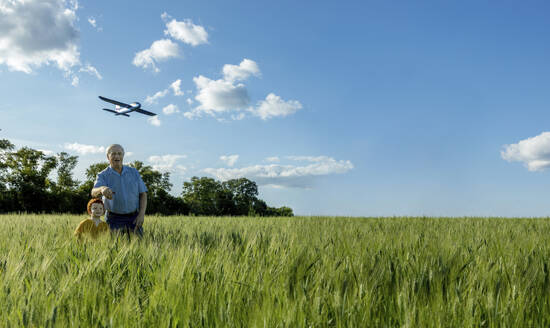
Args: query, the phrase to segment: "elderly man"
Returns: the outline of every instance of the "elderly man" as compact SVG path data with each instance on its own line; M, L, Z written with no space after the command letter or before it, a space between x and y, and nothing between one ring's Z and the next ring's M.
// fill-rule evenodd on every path
M143 230L142 226L147 204L147 189L140 175L136 169L128 166L123 165L124 150L122 146L117 144L113 144L107 148L107 159L109 160L110 166L98 174L97 178L91 193L93 197L98 197L103 196L105 207L107 211L106 220L111 230L116 231L133 231L142 236Z

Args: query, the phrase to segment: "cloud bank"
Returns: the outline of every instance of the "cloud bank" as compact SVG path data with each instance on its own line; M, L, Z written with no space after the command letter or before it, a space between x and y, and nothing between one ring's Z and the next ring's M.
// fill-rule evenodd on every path
M290 187L307 188L312 185L316 177L334 174L340 174L345 173L354 168L353 164L348 160L336 160L333 158L325 156L314 157L306 156L296 156L292 157L287 157L287 159L300 162L309 162L309 164L289 164L285 165L279 164L257 165L239 168L207 168L202 171L224 181L237 178L244 177L254 180L260 185L270 185L282 187Z
M54 64L61 70L67 72L80 63L80 55L77 44L79 34L75 26L77 6L76 2L67 6L67 1L57 0L15 0L11 1L4 0L0 2L0 64L5 64L10 70L31 73L33 69L46 65Z
M267 120L275 117L282 117L290 115L301 109L302 105L298 101L294 100L286 101L273 93L268 94L266 98L258 103L256 107L249 106L250 99L246 85L242 82L252 76L261 77L261 72L257 63L252 60L244 58L239 65L235 65L227 64L222 67L223 78L217 80L211 79L201 75L193 79L197 89L197 94L194 99L200 104L192 110L184 113L184 116L189 119L200 117L204 114L216 117L228 113L231 120L240 120L244 119L247 113L259 117L263 120Z
M173 172L178 173L185 174L187 169L184 165L177 164L178 161L187 157L186 155L170 154L164 155L154 155L149 157L148 161L154 169L163 172Z
M76 143L65 143L64 145L64 149L77 152L77 153L81 155L94 154L105 154L106 150L107 149L103 146L99 146L82 144L78 143L74 142Z
M227 165L231 167L235 164L239 157L239 155L235 155L237 154L233 155L224 155L220 156L220 160L221 160Z
M540 135L522 140L515 144L504 145L500 156L505 160L512 162L514 161L523 163L529 171L541 171L549 167L550 167L550 132L542 132Z

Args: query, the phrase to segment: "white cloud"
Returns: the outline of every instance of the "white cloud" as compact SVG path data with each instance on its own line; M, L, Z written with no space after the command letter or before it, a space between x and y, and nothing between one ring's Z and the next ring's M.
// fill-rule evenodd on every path
M152 96L147 96L145 100L145 103L150 105L157 102L157 100L164 97L168 94L170 90L172 90L175 96L180 96L184 95L184 93L181 89L181 79L179 79L170 84L168 88L157 92Z
M171 90L172 89L175 96L183 96L185 92L181 91L181 79L179 79L175 81L170 85Z
M19 0L1 0L0 5L0 64L5 64L9 70L31 73L33 69L45 65L54 64L72 78L71 68L80 64L80 55L77 44L79 33L75 26L77 5L76 1L70 3L67 8L67 2L62 0L29 0L25 1Z
M94 154L104 154L106 150L105 146L100 146L81 144L74 142L76 143L65 143L64 145L64 149L74 151L81 155Z
M216 80L210 79L201 75L197 77L193 78L198 93L194 98L201 104L190 111L184 113L184 117L191 119L207 114L215 117L220 120L216 115L228 112L241 112L230 116L232 120L241 120L245 118L247 112L266 120L275 117L284 117L294 113L302 108L301 103L295 100L286 101L273 93L269 93L264 100L258 102L256 108L249 107L249 98L246 86L241 82L251 76L260 76L261 72L256 62L246 58L238 65L225 64L223 68L223 72L224 78Z
M188 105L192 105L193 104L193 100L191 98L187 98L186 101Z
M512 161L523 162L529 171L541 171L550 167L550 132L542 132L540 135L522 140L515 144L505 145L503 150L501 152L501 157L505 160L512 162Z
M164 11L161 15L161 19L166 22L167 20L171 18L171 16L165 12Z
M224 79L231 82L238 81L243 81L247 79L250 75L258 76L262 75L256 62L245 58L238 66L229 64L224 65L223 69Z
M283 165L279 164L257 165L240 168L208 168L203 171L223 181L242 177L246 177L255 181L260 185L272 185L292 187L307 187L311 185L315 176L320 176L345 173L354 168L353 164L348 160L336 160L330 157L323 156L318 158L310 164L301 166L293 165ZM314 158L312 157L303 157L306 158Z
M150 105L157 102L157 100L167 95L168 93L168 89L167 89L160 91L156 92L153 96L147 96L145 100L145 103Z
M329 161L332 159L330 157L324 156L286 156L286 158L291 160L298 161L318 162L324 162Z
M270 118L277 117L283 117L294 113L302 108L302 106L299 101L294 100L284 101L278 96L272 93L267 95L266 99L258 103L257 109L252 109L250 110L254 115L259 116L262 120L266 120Z
M178 21L173 19L166 24L166 30L164 31L165 35L168 35L175 39L183 42L190 45L195 46L202 44L208 43L208 34L202 26L193 24L191 20L187 19L183 21ZM160 16L165 20L170 16L164 13Z
M161 126L161 122L159 118L157 117L159 116L154 116L150 118L149 117L148 122L152 125L157 127Z
M183 165L176 165L175 171L181 173L179 174L184 175L186 173L187 169L187 167Z
M197 117L198 115L199 114L195 111L188 111L183 114L184 117L190 120L191 120Z
M72 86L77 87L79 84L79 77L77 76L72 76L71 85L74 85Z
M55 152L50 150L44 149L37 149L37 150L42 152L43 153L45 154L43 155L50 156L55 154Z
M158 155L150 156L148 159L149 162L154 169L163 172L178 172L184 174L187 169L184 165L177 165L177 162L181 159L186 158L186 155L167 154L165 155Z
M194 98L201 104L193 110L193 114L199 114L202 112L215 116L215 113L220 113L233 110L238 110L247 106L249 102L248 91L243 83L235 84L222 79L218 80L212 80L201 75L192 79L196 85L198 92L197 96Z
M179 113L180 112L177 106L173 104L168 104L170 105L165 106L162 110L165 115L170 115L175 113Z
M273 163L279 162L280 161L279 157L275 156L271 157L267 157L265 160L265 161Z
M225 78L216 80L210 79L201 75L193 78L198 94L194 97L200 104L191 111L184 113L185 117L190 119L201 116L204 113L216 117L217 115L225 112L240 111L246 108L249 104L249 97L245 84L236 82L247 78L252 75L259 75L260 73L258 66L253 60L245 59L238 65L224 65L223 72ZM245 117L244 113L230 116L233 120L239 120Z
M145 69L151 66L154 72L158 72L161 70L157 68L156 64L161 61L171 58L179 56L179 49L177 44L173 42L169 39L162 39L153 42L149 49L146 49L137 53L136 54L133 60L134 65Z
M79 72L85 72L90 74L91 75L96 77L97 79L102 80L102 76L101 75L95 67L89 64L88 64L81 68L80 68Z
M229 166L231 167L235 164L239 157L239 155L222 155L221 157L220 155L220 160L221 160Z
M236 115L235 114L231 115L231 119L234 120L241 120L245 118L246 116L246 114L242 112Z
M88 21L94 28L98 26L97 25L96 21L94 17L90 17L89 16Z

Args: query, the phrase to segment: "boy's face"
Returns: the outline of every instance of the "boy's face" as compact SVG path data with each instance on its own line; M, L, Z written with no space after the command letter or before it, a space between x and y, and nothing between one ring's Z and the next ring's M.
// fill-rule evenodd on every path
M98 217L96 216L102 216L104 213L104 207L102 204L98 203L93 203L90 208L91 210L92 216Z

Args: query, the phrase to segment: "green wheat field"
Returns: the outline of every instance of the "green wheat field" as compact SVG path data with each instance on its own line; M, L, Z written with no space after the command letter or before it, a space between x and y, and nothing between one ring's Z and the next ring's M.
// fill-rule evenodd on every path
M5 327L321 327L550 327L550 219L456 218L364 218L330 217L256 218L250 217L146 217L144 238L139 239L107 234L98 239L78 241L71 234L84 215L1 215L0 221L0 324Z

